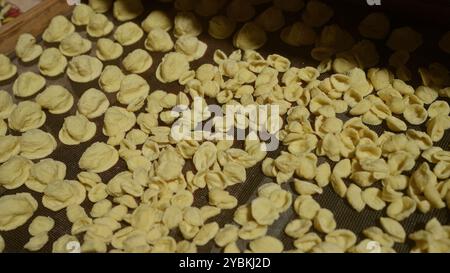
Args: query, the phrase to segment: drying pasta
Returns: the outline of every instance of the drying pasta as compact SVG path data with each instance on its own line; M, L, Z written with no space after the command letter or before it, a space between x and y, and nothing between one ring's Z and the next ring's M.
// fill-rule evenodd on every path
M9 79L13 77L17 72L17 67L13 64L11 62L9 58L3 54L0 54L0 81L4 81Z
M59 132L59 138L61 142L67 145L77 145L83 142L85 142L93 138L96 132L96 127L95 123L91 122L83 115L76 115L74 116L70 116L65 118L61 129Z
M21 61L26 63L32 61L36 59L42 54L43 50L41 46L36 43L36 41L35 37L30 34L26 33L24 33L19 36L15 49L16 54L20 59Z
M5 195L0 198L0 231L7 231L12 230L24 224L30 219L36 210L38 206L37 201L28 193L19 193L11 195Z
M109 169L117 163L118 159L118 152L113 147L109 145L104 143L96 142L86 149L82 155L79 162L79 167L85 170L96 173L100 173L105 171Z
M21 150L20 155L26 158L31 159L40 159L45 157L49 155L56 149L57 145L56 141L52 135L39 129L32 129L23 133L20 139L20 146Z
M123 66L128 72L133 73L140 74L146 71L152 66L153 62L153 60L151 56L144 50L140 49L136 49L127 55L122 61Z
M103 91L109 93L113 93L119 91L122 80L124 76L124 75L120 68L116 66L112 65L107 65L104 69L101 74L98 81L100 86Z
M8 126L12 129L18 131L23 132L41 127L46 121L46 114L42 110L40 105L34 102L30 101L24 101L19 103L15 109L13 110L8 118Z
M102 71L103 65L101 61L94 57L86 55L81 55L73 58L69 63L67 71L68 76L72 81L82 83L89 82L99 77Z
M45 78L33 72L25 72L20 75L16 80L13 85L13 94L18 97L28 97L33 95L37 93L41 90L42 90L46 83Z
M113 7L113 13L115 18L120 21L128 21L134 19L140 15L143 11L143 7L141 1L142 0L127 0L129 1L123 0L118 0L114 2Z
M167 32L168 31L172 28L173 24L171 19L164 11L158 10L154 10L143 20L141 25L143 30L148 33L155 29L159 29L163 30Z
M39 63L38 64L39 70L43 75L53 77L57 76L61 74L65 71L67 64L67 60L65 56L56 48L48 48L44 50L39 59Z
M147 37L145 41L145 48L150 51L161 52L167 52L173 49L174 44L168 32L160 28L155 28L150 30Z
M66 171L66 167L64 163L51 159L43 159L31 166L29 178L25 181L25 185L30 189L34 191L42 193L48 184L54 181L61 180L65 179Z
M86 90L80 98L77 105L78 107L78 112L90 119L96 118L104 114L108 108L110 104L106 96L100 91L91 87L90 89Z
M96 14L92 15L89 19L86 30L88 34L92 37L97 38L105 36L109 34L110 34L114 27L113 23L110 21L108 19L105 15L96 13L98 14Z
M47 109L52 114L63 114L67 112L73 107L74 99L72 95L67 89L62 86L58 85L49 85L46 89L36 96L36 102L43 108Z
M91 50L92 44L88 39L86 39L82 38L79 34L75 32L63 39L60 44L59 47L60 52L66 56L71 57L81 55L86 53Z
M109 39L104 38L100 38L97 42L96 47L96 57L102 61L107 61L114 60L118 58L122 55L123 51L123 49L121 45Z
M59 15L51 19L49 26L48 26L45 30L42 35L43 40L49 43L60 42L66 37L74 32L75 32L75 26L65 17L61 15Z
M128 46L134 44L140 40L144 34L143 30L136 24L132 22L127 22L120 25L118 26L115 31L113 36L115 40L119 42L122 46Z

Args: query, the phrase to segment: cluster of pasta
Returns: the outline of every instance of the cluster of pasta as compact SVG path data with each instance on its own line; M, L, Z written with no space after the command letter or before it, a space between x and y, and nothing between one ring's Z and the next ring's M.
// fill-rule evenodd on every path
M173 5L178 12L173 19L160 9L150 12L139 25L132 21L143 14L141 0L91 0L75 7L70 20L63 16L54 17L42 37L50 45L44 50L29 33L21 35L16 45L16 55L24 63L37 60L38 72L24 72L14 79L11 94L0 90L0 185L9 191L24 186L42 196L41 205L53 211L64 210L71 225L70 231L52 243L52 252L69 252L73 243L80 242L82 252L196 252L197 248L213 242L225 252L372 252L374 242L380 245L380 252L394 252L395 243L404 243L408 236L401 223L415 212L426 213L433 209L450 208L450 152L437 146L450 127L450 107L445 99L450 96L448 69L437 62L419 69L422 84L416 88L407 83L411 73L406 67L410 54L422 44L422 36L409 27L390 30L389 18L379 13L368 15L359 26L360 35L368 39L387 39L387 46L394 51L388 63L396 70L374 67L380 62L376 47L370 40L355 41L351 35L337 25L326 25L335 13L329 6L319 1L277 0L261 14L256 14L255 5L272 1L176 0ZM213 115L206 107L211 99L223 106L276 105L279 109L279 116L268 115L262 125L279 139L284 148L277 157L266 157L265 142L249 134L243 143L209 138L202 140L175 139L171 132L175 123L181 124L195 137L206 133L193 130L190 117L196 115L206 122ZM367 209L384 212L378 225L363 229L361 241L353 231L340 228L331 210L321 206L316 199L329 186L357 212ZM0 196L0 231L9 231L28 223L40 204L29 192ZM91 142L79 157L78 166L81 170L75 179L67 179L67 165L50 157L58 145L56 138L42 129L47 117L46 111L52 115L67 114L58 133L59 145L76 145ZM281 40L292 46L315 45L310 55L321 63L317 66L295 67L288 58L278 54L262 55L256 51L267 42L267 32L280 31ZM408 235L416 244L414 252L450 252L449 229L433 219L422 230ZM246 183L247 169L255 167L260 162L263 174L274 181L260 186L255 197L247 204L238 204L238 199L230 193L229 186ZM208 33L217 40L232 37L233 45L239 49L228 54L217 48L211 63L204 62L197 67L192 62L205 56L207 45L197 37L203 32L202 22L196 15L209 18ZM23 248L37 252L46 245L55 222L52 218L37 215L29 226L30 240ZM182 91L151 90L149 82L143 75L153 64L152 52L163 52L164 56L157 65L155 78L161 83L178 83ZM295 217L283 227L285 234L293 239L293 249L287 250L279 238L267 235L269 228L292 207ZM65 86L47 84L46 77L58 77L65 73L74 83L98 83L98 88L91 88L74 97ZM16 76L17 68L6 55L0 55L0 82ZM206 190L208 204L199 207L194 204L194 193L201 188ZM238 129L256 128L247 115L235 116ZM234 211L233 222L220 226L215 217L230 209ZM285 26L284 12L301 12L301 21ZM213 125L216 132L229 131L224 119L216 118ZM124 48L138 43L145 36L144 49L138 48L123 56ZM94 44L76 32L75 26L85 28L88 36L97 40ZM171 110L176 106L189 106L190 110L177 115ZM114 29L114 23L104 14L110 10L120 25ZM449 44L448 33L438 45L445 50ZM92 141L99 132L108 139L104 142ZM94 204L88 213L81 204L87 200ZM114 172L114 176L106 182L102 176L107 171ZM111 105L108 97L113 92L119 104ZM373 128L385 124L388 129L379 134ZM119 66L102 64L121 58ZM116 168L119 159L126 163L127 169ZM177 241L171 234L177 230L183 239ZM245 250L238 246L238 240L247 242ZM0 235L0 253L6 244ZM341 118L344 114L352 117L344 122ZM272 126L273 117L281 126Z

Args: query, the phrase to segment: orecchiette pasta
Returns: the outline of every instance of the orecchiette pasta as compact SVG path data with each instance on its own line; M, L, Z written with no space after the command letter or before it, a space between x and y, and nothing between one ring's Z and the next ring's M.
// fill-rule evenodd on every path
M143 30L136 24L132 22L127 22L123 24L118 26L115 31L113 36L115 40L119 42L122 46L128 46L134 44L140 40L144 34Z
M11 129L18 131L23 132L41 127L45 122L46 118L46 114L42 110L40 105L34 102L30 101L24 101L19 103L15 109L13 110L8 119L8 124Z
M118 154L117 150L113 147L109 145L104 143L96 142L89 147L82 155L80 159L79 164L80 168L88 171L96 173L100 173L105 171L109 169L117 163L118 159Z
M89 140L95 135L96 131L96 127L95 123L91 122L83 115L77 115L73 116L65 117L63 125L59 133L59 138L61 142L67 145L76 145Z
M75 82L84 83L94 80L99 77L103 69L103 65L101 61L94 57L86 55L81 55L73 58L69 63L67 71L67 74L70 79Z
M90 119L96 118L104 114L108 108L110 104L106 96L100 91L91 87L90 89L86 90L80 98L77 104L79 113L80 113Z
M43 50L41 46L37 44L36 45L36 41L35 37L30 34L26 33L24 33L19 36L15 49L16 54L20 59L23 62L30 62L36 59L41 55Z
M0 54L0 81L8 80L9 79L13 77L17 72L17 67L12 63L8 57L3 54Z
M100 38L97 42L96 49L96 55L100 60L105 61L115 60L121 56L123 52L123 49L121 45L109 39L104 38Z
M71 34L75 31L75 26L65 17L61 15L58 15L51 20L49 25L45 30L42 36L42 37L46 42L50 43L59 42L63 40L66 37Z
M20 75L15 81L13 85L13 92L15 96L20 97L28 97L33 95L40 91L44 87L46 82L44 77L41 76L32 72L27 72L20 74Z
M12 230L24 224L31 218L38 205L37 201L28 193L18 193L13 195L5 195L0 198L0 230L5 231Z
M129 72L138 74L142 73L146 71L150 68L153 63L153 60L151 56L144 50L140 49L136 49L130 53L123 59L122 63L125 69Z
M67 65L67 60L65 56L56 48L46 48L42 53L39 59L38 67L41 74L52 77L57 76L64 73L65 69Z

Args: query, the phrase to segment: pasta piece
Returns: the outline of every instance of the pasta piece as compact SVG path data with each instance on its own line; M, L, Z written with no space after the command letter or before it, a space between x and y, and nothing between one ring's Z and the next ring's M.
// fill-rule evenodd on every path
M38 216L33 219L28 228L28 232L33 236L36 236L43 233L47 233L51 230L52 230L55 224L55 221L50 217Z
M243 25L241 29L237 31L233 38L233 44L234 46L243 50L255 50L263 46L267 42L267 37L265 31L260 27L256 24L251 22L252 23L247 23Z
M183 74L189 70L189 63L187 57L183 54L175 52L170 52L164 56L156 71L156 76L159 81L163 83L167 83L177 81Z
M100 91L91 87L90 89L86 90L80 98L77 105L79 113L85 116L89 119L97 118L104 114L110 105L110 104L106 96Z
M0 165L0 184L6 189L15 189L23 185L28 178L30 174L30 169L33 164L30 160L20 156L13 156L7 161Z
M80 3L74 7L71 18L72 23L76 25L77 26L84 26L88 24L90 16L91 17L95 13L91 6L84 4Z
M13 230L22 225L26 223L32 216L38 205L37 201L28 193L19 193L12 195L3 195L0 199L0 231L6 231Z
M72 57L80 55L87 53L91 49L92 45L92 43L87 39L82 38L77 32L71 34L62 40L59 46L59 49L61 53L68 57Z
M146 18L142 23L141 25L143 30L148 33L155 29L160 29L167 32L172 28L172 21L168 14L167 15L164 11L158 10L153 10Z
M57 85L50 85L42 92L36 96L36 102L43 108L48 109L50 113L55 114L62 114L67 112L73 107L74 99L72 95L68 90L61 86Z
M118 26L114 33L114 39L119 42L122 46L128 46L136 43L141 39L144 34L143 30L136 24L132 22L127 22Z
M386 204L381 197L381 190L371 187L363 190L361 197L365 204L366 204L371 208L375 210L382 210L386 205Z
M409 27L402 27L393 30L390 35L387 41L387 45L390 49L411 52L415 51L422 43L422 35L413 29Z
M225 39L231 36L233 33L236 27L236 23L229 18L225 16L221 16L220 15L212 17L209 21L209 25L208 30L209 35L216 39Z
M183 54L187 56L189 62L190 61L196 60L200 58L205 54L207 47L206 43L201 42L197 37L193 36L194 37L186 36L183 36L179 37L175 44L175 50L178 52Z
M101 61L94 57L91 57L87 55L81 55L73 58L69 63L67 71L68 76L72 81L80 83L85 83L94 80L99 77L103 69L103 65Z
M17 67L13 64L12 63L8 57L3 54L0 54L0 81L4 81L9 79L13 77L17 72Z
M49 26L45 29L42 35L43 40L49 43L61 42L63 39L74 32L75 32L75 26L65 17L61 15L60 15L53 17L50 22Z
M61 180L65 179L66 171L66 167L64 163L50 159L44 159L31 166L29 178L26 180L25 185L30 189L34 191L42 193L48 184L54 181Z
M113 65L109 65L104 68L104 69L100 76L99 81L99 85L102 89L105 92L109 93L113 93L119 91L122 80L124 77L124 75L119 67Z
M77 181L73 180L62 180L58 181L55 181L47 185L44 191L44 195L42 199L42 204L47 208L53 211L58 211L67 207L71 205L77 205L81 204L84 200L86 196L86 192L84 186Z
M95 12L100 13L104 13L108 11L111 7L113 3L113 0L89 0L89 5Z
M34 102L30 101L24 101L19 103L15 109L12 112L8 119L8 124L10 128L17 131L24 132L32 129L36 129L42 126L45 122L46 118L46 114L42 110L40 105Z
M292 46L299 46L310 45L314 44L317 35L313 29L305 24L301 22L297 22L292 25L285 27L281 32L280 37L283 42Z
M105 15L97 13L97 14L92 15L89 19L89 21L86 29L88 34L92 37L97 38L101 37L106 36L111 33L114 27L113 23L110 21L108 19Z
M99 173L103 172L111 168L117 163L118 159L118 152L111 146L104 143L96 142L89 147L82 155L79 162L79 167L90 172Z
M363 19L360 23L358 29L360 34L364 37L371 39L378 39L380 40L386 38L389 33L390 29L390 22L388 17L384 14L375 12L370 14Z
M143 12L144 8L141 2L141 0L118 0L114 2L113 9L113 13L115 18L120 21L127 21L135 19L137 17Z
M33 72L28 71L21 74L20 75L15 81L13 85L13 92L15 96L20 97L28 97L33 95L39 92L44 87L46 83L45 78Z
M219 230L214 239L215 242L218 246L223 247L237 241L239 228L237 226L230 224L225 224L225 226Z
M8 160L13 156L19 154L20 150L20 140L18 137L10 135L5 135L7 136L0 136L0 148L1 146L0 153L0 163L6 162Z
M136 49L130 53L123 59L122 63L124 67L128 72L133 73L139 74L144 72L148 70L151 66L153 63L152 57L144 50L140 49Z
M67 65L67 60L65 56L61 54L61 52L56 48L48 48L43 51L40 57L38 65L40 73L44 75L52 77L57 76L64 73L65 69Z
M215 222L211 222L201 227L197 234L193 239L193 243L197 245L202 246L206 244L212 239L215 237L219 229L219 225Z
M173 49L174 44L168 32L162 29L158 28L155 28L150 30L146 39L144 45L147 50L157 52L167 52Z
M117 97L118 101L122 104L128 105L127 110L132 111L136 111L140 109L143 105L150 91L150 87L145 79L139 76L140 75L131 74L124 77L121 83L120 89L118 93L117 92Z
M419 125L426 121L428 114L426 110L423 106L416 104L411 104L413 105L408 105L403 113L403 117L411 124L415 125Z
M352 207L359 212L360 212L364 209L365 205L364 199L362 197L362 190L356 185L352 183L348 188L346 194L346 196L347 200Z
M11 96L8 92L1 90L0 91L0 119L7 119L16 106L13 101Z
M114 43L112 40L104 38L100 38L97 42L96 49L96 57L102 61L107 61L114 60L118 58L122 55L123 51L123 50L122 46L118 43Z
M83 142L85 142L93 138L96 132L96 127L95 123L89 121L85 116L81 115L77 115L73 116L65 117L63 125L59 133L59 138L61 142L67 145L77 145Z
M103 133L108 136L112 137L124 134L132 128L136 122L136 118L134 114L130 112L123 108L114 106L107 109L105 114L104 121L104 126Z
M392 236L393 240L396 242L402 243L405 241L406 235L406 234L401 224L395 220L392 219L387 217L380 217L380 222L383 228L388 234Z
M264 11L257 17L256 21L265 31L270 32L274 32L278 30L284 25L285 21L284 16L281 10L274 6L268 8Z
M306 6L304 11L302 15L302 18L305 23L312 27L318 27L322 26L328 22L333 16L334 15L334 11L326 4L320 1L309 1Z
M270 236L264 236L254 240L249 243L249 248L255 253L280 253L283 251L284 247L282 242L278 239L274 237Z
M43 131L39 129L32 129L23 133L20 139L20 144L21 150L20 155L26 158L31 159L38 159L43 158L49 155L56 149L57 145L56 141L52 135Z
M32 61L36 59L42 54L43 50L41 46L37 44L36 45L36 41L35 37L30 34L26 33L19 35L15 49L16 54L20 59L21 61L26 63Z
M336 229L336 223L334 219L334 216L332 212L326 209L321 208L317 213L317 214L314 218L314 227L321 232L326 233L328 234Z
M201 24L194 14L189 12L180 12L175 16L174 23L174 35L177 39L178 38L184 35L189 36L199 36L202 31L202 26Z

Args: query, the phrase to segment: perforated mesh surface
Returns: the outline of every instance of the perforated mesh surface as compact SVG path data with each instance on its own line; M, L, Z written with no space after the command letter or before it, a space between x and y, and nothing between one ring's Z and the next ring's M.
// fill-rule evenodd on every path
M363 212L359 213L352 209L347 202L335 194L330 185L324 189L323 194L314 196L321 206L329 209L334 213L338 228L345 228L354 231L361 240L361 231L366 228L378 224L378 219L385 213L372 210L366 207ZM24 252L23 247L30 237L27 230L29 224L34 217L39 215L50 216L56 221L55 228L49 232L50 240L40 252L50 252L53 241L65 234L70 234L71 224L67 219L64 210L53 212L45 208L40 204L34 215L27 223L15 230L1 233L6 243L6 252ZM444 32L436 27L423 25L419 26L412 25L424 34L426 44L413 54L410 63L411 70L415 72L419 66L425 66L437 60L448 67L449 63L449 56L442 53L437 47L437 39ZM100 132L103 125L103 117L92 120L97 124L97 135L89 141L76 146L65 146L58 141L58 147L50 157L63 162L67 165L67 172L66 179L76 179L76 175L81 171L78 167L78 160L86 148L96 141L104 141L108 139ZM259 50L264 56L268 54L277 53L287 57L291 60L293 66L300 67L307 65L317 66L317 62L311 59L309 54L311 47L296 48L285 45L279 38L279 32L270 33L267 44ZM88 84L79 84L69 81L66 75L51 79L47 78L47 85L56 84L62 85L72 92L76 101L71 111L63 115L52 115L47 112L47 120L42 129L53 134L56 138L66 116L75 114L77 101L83 92L89 88L100 88L96 82ZM261 171L261 163L247 170L247 179L244 183L233 186L227 189L237 198L240 204L245 204L255 198L258 187L274 180L264 176ZM332 1L331 4L335 10L335 15L332 21L356 34L357 23L372 9L369 7L344 6L335 3L341 1ZM223 40L215 40L207 34L207 20L202 18L204 33L198 38L208 44L208 49L205 57L191 63L191 68L195 68L204 63L213 63L212 56L215 49L220 49L229 55L233 50L231 39ZM426 222L433 217L437 217L442 224L449 224L449 212L447 208L440 210L434 210L424 215L418 211L402 222L407 234L423 228ZM268 234L280 238L285 245L285 249L293 249L292 240L284 234L284 228L289 221L298 217L291 207L269 228ZM148 80L152 90L160 89L177 93L183 88L176 83L170 84L163 84L156 80L154 74L163 54L159 53L151 53L153 60L153 65L149 71L145 72L142 76ZM121 171L126 170L126 163L120 159L116 166L100 175L105 183ZM163 4L147 3L155 1L146 1L146 12L136 22L143 20L150 10L157 8L165 10L174 15L175 11L170 4ZM232 222L234 210L225 210L218 216L212 219L218 222L220 226ZM20 192L29 192L40 202L42 194L33 192L23 186L15 190L6 190L0 186L0 196ZM20 64L15 56L10 55L14 62L18 67L19 73L30 70L39 73L35 62L31 64ZM199 206L207 204L207 191L203 189L196 192L194 205ZM121 67L121 59L137 47L143 48L143 38L137 45L124 48L124 53L120 59L112 62L104 62L104 66L112 63ZM395 244L395 250L402 252L408 251L412 246L412 242L408 240L405 244ZM285 13L287 24L301 19L300 13ZM219 252L220 250L211 242L198 250L203 252ZM381 57L381 65L386 65L389 51L378 46ZM449 146L450 136L448 131L442 140L437 145L447 150ZM12 93L12 84L15 78L7 82L0 83L0 89L5 90ZM410 22L398 22L397 16L390 15L393 27L411 24ZM289 182L281 186L293 193L294 200L297 195ZM115 94L106 94L112 106L117 104ZM81 205L89 212L92 206L88 200ZM372 127L379 134L387 129L383 126ZM89 55L95 56L95 39L89 38L94 43ZM182 238L177 230L171 233L178 241ZM268 153L269 157L275 158L280 151ZM239 241L240 248L245 249L247 243ZM76 30L86 36L83 27ZM424 130L424 126L416 126L411 128ZM263 10L267 5L258 6L258 11ZM349 119L347 115L339 115L344 120ZM8 134L18 135L16 132L9 130ZM417 86L418 81L416 77L412 83ZM120 24L109 15L116 25ZM46 48L51 46L40 41ZM320 158L319 162L323 162L325 158ZM78 236L81 241L83 236Z

